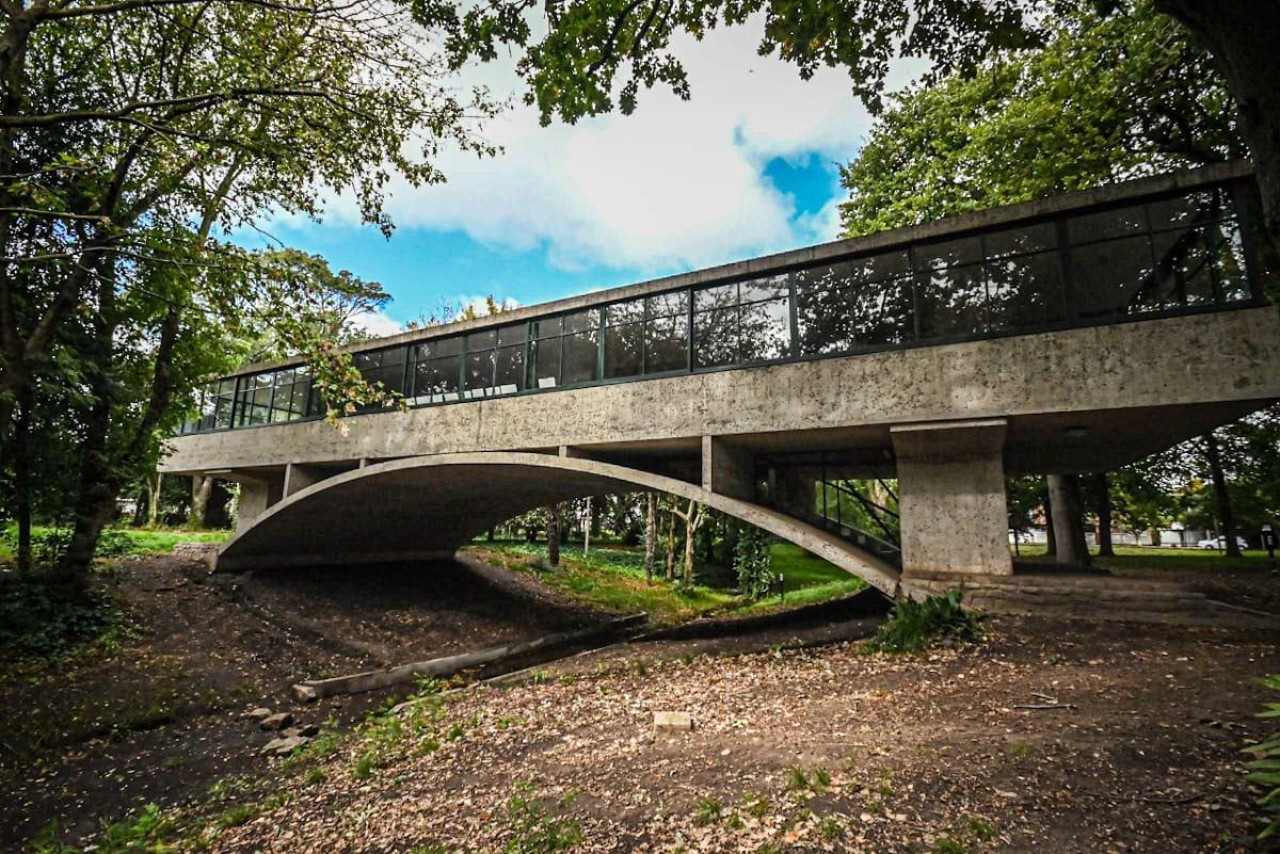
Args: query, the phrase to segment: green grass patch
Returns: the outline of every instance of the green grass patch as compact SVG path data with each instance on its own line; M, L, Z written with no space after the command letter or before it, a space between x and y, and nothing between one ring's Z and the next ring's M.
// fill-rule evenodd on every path
M1245 550L1240 558L1227 558L1221 551L1204 549L1139 546L1115 546L1116 556L1100 557L1095 549L1090 549L1094 565L1103 568L1123 571L1140 569L1209 571L1250 569L1255 570L1270 569L1267 553L1261 550ZM1046 555L1046 546L1042 544L1029 544L1020 547L1021 556L1016 559L1052 564L1052 558Z
M99 543L98 556L106 558L130 555L141 556L171 552L177 544L185 542L223 542L231 536L231 531L192 531L181 529L141 529L113 527L104 530ZM58 550L60 542L69 536L69 529L37 525L32 527L33 552L37 560ZM10 522L0 533L0 564L16 560L17 538L17 525Z
M593 548L584 559L580 546L563 547L560 566L554 569L546 565L546 545L521 543L473 544L471 552L494 566L537 575L542 582L568 598L595 608L619 614L646 612L655 625L672 625L705 616L753 615L838 598L866 587L866 583L791 543L771 544L773 569L786 577L786 595L754 601L738 595L735 590L698 585L687 587L667 581L664 576L656 576L652 583L645 579L643 551L608 547Z

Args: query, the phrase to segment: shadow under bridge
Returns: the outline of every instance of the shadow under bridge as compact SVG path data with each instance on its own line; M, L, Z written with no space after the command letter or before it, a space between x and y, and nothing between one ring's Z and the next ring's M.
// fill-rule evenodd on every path
M435 455L392 460L340 474L312 485L274 504L217 551L215 568L227 570L327 564L352 564L433 559L448 556L496 524L534 508L576 498L621 492L660 491L701 503L800 546L892 596L901 576L895 565L816 526L754 503L729 497L680 480L609 463L541 454L492 452Z

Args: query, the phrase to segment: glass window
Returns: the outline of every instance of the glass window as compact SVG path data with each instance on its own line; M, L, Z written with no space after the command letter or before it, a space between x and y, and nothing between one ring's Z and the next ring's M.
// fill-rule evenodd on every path
M987 259L991 259L1054 250L1057 245L1057 231L1055 223L1048 222L1039 224L1020 226L987 234L983 237Z
M916 256L918 268L922 270L942 270L961 265L973 264L982 261L982 246L979 237L966 237L922 246L917 250Z
M645 372L649 374L688 369L689 324L687 314L682 313L664 317L654 317L645 323Z
M1172 198L1152 202L1147 205L1151 226L1155 230L1162 230L1168 228L1181 228L1218 220L1231 213L1228 201L1221 190L1210 189L1201 191L1192 192Z
M791 350L789 299L783 298L745 305L740 309L739 342L740 357L743 362L771 360L789 357Z
M1128 314L1138 311L1149 301L1152 288L1153 265L1149 240L1146 234L1132 237L1075 247L1071 250L1072 277L1077 296L1078 317L1088 319Z
M1127 207L1073 217L1068 220L1068 234L1070 243L1074 245L1142 233L1147 230L1145 209L1142 205Z
M452 337L430 340L417 345L415 355L417 359L430 358L460 354L462 350L462 336L453 336Z
M651 296L646 298L646 308L647 316L651 318L681 314L687 314L689 307L689 294L686 290Z
M414 374L413 403L434 403L460 399L459 374L461 363L461 355L449 355L420 361L416 364Z
M523 390L526 383L526 347L523 343L512 346L501 347L496 350L495 385L497 394L510 394Z
M561 377L563 384L567 385L591 381L599 378L598 370L599 350L599 333L593 330L576 334L566 334L563 338L563 357Z
M640 321L623 325L612 326L606 330L605 343L605 378L614 378L638 375L643 371L644 324Z
M743 303L787 297L789 293L789 274L783 273L745 281L740 284L739 300Z
M875 347L906 343L914 340L914 317L910 279L901 279L876 283L851 289L851 314L853 321L852 335L857 347Z
M919 274L916 278L916 306L918 314L920 340L970 335L987 331L986 289L983 265L968 265L941 269Z
M522 344L528 340L528 324L521 323L516 325L504 327L497 330L497 342L499 346L504 346L518 344Z
M558 336L562 333L562 321L560 317L537 319L533 323L533 333L536 338L544 338Z
M497 331L493 329L470 333L466 337L466 349L469 351L475 351L494 348L497 343Z
M854 320L849 287L797 294L797 320L800 339L799 346L801 355L810 356L846 352L854 347Z
M737 307L728 307L719 309L697 312L694 317L695 367L712 367L728 365L738 361Z
M494 351L490 349L477 352L469 352L466 357L465 384L465 397L472 398L491 396L494 392L493 387L494 370L495 366Z
M540 389L550 388L559 385L561 362L561 339L557 338L535 341L531 346L531 357L533 364L533 386Z
M989 307L989 324L991 331L1013 330L1059 323L1066 319L1065 300L1059 256L1055 250L1041 253L993 260L985 265L988 285Z
M600 313L598 309L587 310L564 316L563 321L565 335L597 329L599 325Z
M736 305L738 296L738 285L731 284L694 291L694 311L702 311Z
M852 271L852 266L850 262L845 261L834 264L797 271L794 275L795 285L797 293L802 295L820 291L846 287L851 283Z
M606 323L611 326L643 320L644 316L645 304L644 299L638 299L608 305L606 309Z
M865 283L881 281L910 274L911 266L909 253L903 249L853 259L850 263L850 273L853 281Z

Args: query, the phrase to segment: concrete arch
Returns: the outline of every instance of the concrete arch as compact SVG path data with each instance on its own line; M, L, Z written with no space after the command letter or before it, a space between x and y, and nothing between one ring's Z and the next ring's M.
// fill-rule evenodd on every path
M768 508L718 494L686 482L614 464L535 453L484 452L411 457L372 465L322 480L274 504L218 550L214 568L227 569L430 559L449 556L491 527L532 508L574 498L624 491L657 490L700 502L799 545L892 596L901 576L897 568L825 531Z

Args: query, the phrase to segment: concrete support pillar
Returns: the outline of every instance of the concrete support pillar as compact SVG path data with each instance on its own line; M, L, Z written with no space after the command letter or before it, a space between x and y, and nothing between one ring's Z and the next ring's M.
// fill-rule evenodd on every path
M1083 567L1089 565L1090 561L1084 529L1082 499L1078 475L1048 475L1047 478L1056 546L1056 563Z
M897 460L904 573L1013 574L1008 540L1008 520L1002 452L1006 428L1005 419L899 425L890 428Z
M720 437L702 436L702 487L718 494L749 501L754 499L754 457L750 452L734 445L729 441Z
M290 462L286 467L282 493L282 497L288 497L325 478L326 474L324 471L311 466L305 466Z
M259 516L267 510L271 503L270 498L270 483L266 480L245 477L237 478L239 485L239 497L237 513L236 530L238 534L245 529Z

